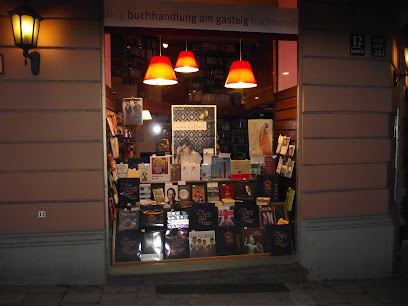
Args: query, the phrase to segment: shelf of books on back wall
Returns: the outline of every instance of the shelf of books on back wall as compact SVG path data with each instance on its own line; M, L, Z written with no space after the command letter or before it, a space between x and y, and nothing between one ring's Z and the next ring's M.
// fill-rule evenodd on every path
M109 208L113 229L112 243L113 265L179 259L198 260L205 257L236 255L259 256L290 254L292 250L292 238L287 211L293 209L289 195L279 193L279 175L261 172L261 164L251 164L251 160L231 160L229 153L214 155L208 149L204 155L204 164L171 164L172 156L150 156L150 163L138 163L130 159L128 164L116 164L112 154L108 155L110 169L109 178Z

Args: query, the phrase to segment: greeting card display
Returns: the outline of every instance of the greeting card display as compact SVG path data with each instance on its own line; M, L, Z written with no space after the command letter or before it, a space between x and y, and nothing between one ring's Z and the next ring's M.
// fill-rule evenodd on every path
M189 234L188 230L171 229L165 232L165 238L164 253L165 259L171 259L188 258L190 257L189 240Z
M119 200L119 206L123 208L125 208L129 202L132 205L136 205L136 202L139 202L140 197L139 190L140 181L139 178L121 178L118 180Z
M214 229L209 231L191 231L189 234L190 256L192 258L198 257L202 257L215 256L216 254L216 246L215 233Z

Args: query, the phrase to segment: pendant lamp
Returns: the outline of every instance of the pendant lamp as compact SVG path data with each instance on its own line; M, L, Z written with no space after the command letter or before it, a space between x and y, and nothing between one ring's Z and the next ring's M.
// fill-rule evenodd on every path
M161 35L160 38L160 56L153 56L149 64L143 83L150 85L173 85L178 83L178 82L171 64L169 58L165 56L161 56Z
M240 61L234 61L231 66L225 85L226 88L238 89L253 88L257 86L257 83L250 65L248 61L241 60L242 55L241 54L241 38L240 40Z
M199 71L199 69L193 53L194 52L188 51L187 50L187 38L186 41L186 51L181 51L177 60L174 71L184 73L190 73Z

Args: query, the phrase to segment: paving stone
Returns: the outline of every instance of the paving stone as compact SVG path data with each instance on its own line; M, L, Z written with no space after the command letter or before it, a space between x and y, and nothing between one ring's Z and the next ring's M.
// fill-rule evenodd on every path
M234 294L210 294L200 295L202 305L232 305L236 306L259 305L283 305L294 306L289 297L290 293L275 293L263 292L261 293L256 293Z
M152 285L146 286L144 285L139 287L137 292L138 294L138 296L149 296L156 295L156 290L154 285Z
M342 280L338 280L340 281L328 281L327 283L330 287L334 288L334 290L340 294L364 294L368 292L361 286L361 283L355 280L348 281Z
M110 306L120 305L123 306L132 306L136 305L137 299L137 294L135 293L116 293L112 294L102 294L101 299L99 305Z
M372 296L368 294L354 294L350 295L345 295L345 297L352 305L371 306L381 305L381 304L377 299Z
M103 288L103 294L110 294L117 293L121 292L121 291L123 287L124 286L107 285Z
M123 293L137 293L139 291L139 287L137 286L125 286L127 287L123 287L121 291ZM152 289L147 289L150 290ZM154 291L155 293L155 290Z
M298 283L290 282L288 283L284 283L285 286L292 292L298 292L296 293L302 292L303 294L304 290L303 287L299 286L299 284Z
M27 288L27 293L36 294L62 294L66 293L69 287L67 286L31 286Z
M311 296L305 293L299 293L295 292L290 294L290 299L294 306L313 306L318 304L311 298Z
M64 294L44 293L40 293L42 294L25 294L25 295L20 305L25 305L29 306L33 305L50 306L59 305L61 301L63 298Z
M310 288L306 288L306 293L310 295L313 300L318 304L334 304L347 303L346 299L340 295L332 288L325 286L315 286L317 287Z
M102 289L101 288L89 287L71 287L73 288L69 288L62 301L62 304L78 303L85 304L99 303L102 291Z
M2 291L4 292L0 292L0 305L17 305L21 302L23 298L25 293L23 292L6 292Z

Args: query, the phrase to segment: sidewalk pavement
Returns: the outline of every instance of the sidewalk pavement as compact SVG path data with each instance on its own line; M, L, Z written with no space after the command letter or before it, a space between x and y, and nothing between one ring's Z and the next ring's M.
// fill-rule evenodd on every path
M214 294L204 293L194 293L188 292L192 287L187 284L180 285L180 289L169 293L154 282L148 281L124 284L119 281L109 281L103 286L0 286L0 305L119 305L123 306L132 305L248 305L394 305L408 305L408 278L395 276L390 278L358 280L347 280L312 282L292 282L268 286L268 284L259 284L259 289L264 292L247 293L243 291L252 291L241 287L240 292L228 293L228 285L215 285L219 292ZM267 286L271 291L263 291ZM246 286L250 289L253 286Z

